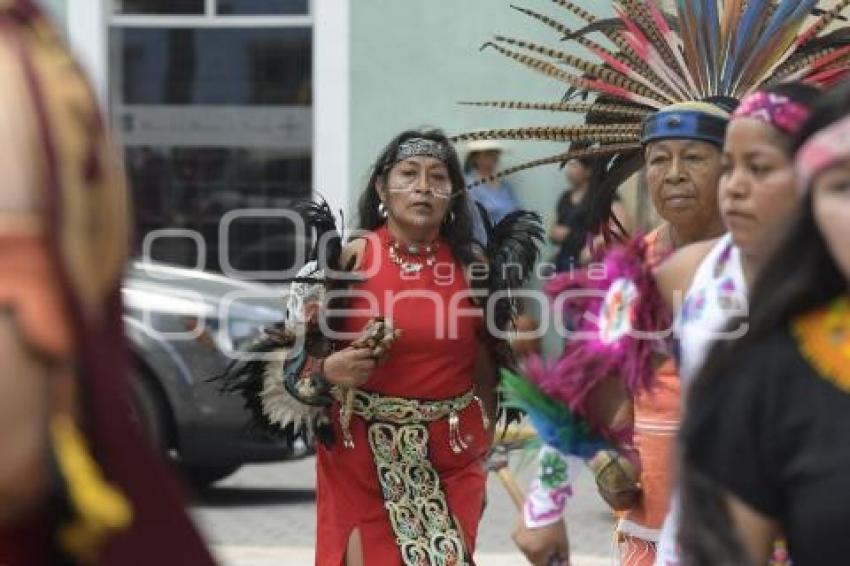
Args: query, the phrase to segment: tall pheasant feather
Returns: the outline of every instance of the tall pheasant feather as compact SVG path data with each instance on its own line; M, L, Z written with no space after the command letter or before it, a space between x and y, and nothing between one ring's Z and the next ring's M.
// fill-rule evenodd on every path
M779 80L806 80L818 84L830 84L850 72L850 29L828 32L850 6L850 0L839 0L826 7L827 0L646 0L606 0L595 2L593 14L573 0L550 0L559 16L516 5L510 6L560 36L561 43L552 47L542 39L518 39L502 33L486 45L502 55L565 85L550 102L521 103L517 101L470 103L480 107L567 112L583 115L587 128L577 128L572 121L548 126L491 130L458 136L457 140L490 139L562 141L568 145L563 152L518 164L497 174L495 178L543 165L558 164L579 156L593 156L596 163L594 177L604 184L590 196L603 204L608 202L613 189L606 184L620 179L640 162L641 121L669 105L681 102L739 98L751 91ZM571 99L578 93L585 99L580 104ZM610 14L602 14L596 7L603 6ZM601 229L608 222L599 222L594 228Z

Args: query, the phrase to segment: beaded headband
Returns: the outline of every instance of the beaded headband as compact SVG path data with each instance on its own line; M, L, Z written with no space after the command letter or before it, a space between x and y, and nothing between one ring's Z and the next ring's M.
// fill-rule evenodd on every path
M802 194L811 189L812 182L820 174L845 160L850 160L850 115L834 123L813 135L801 148L796 155L796 162L799 178L799 189Z
M783 95L760 91L749 95L743 99L742 103L734 113L732 118L752 118L765 122L779 130L784 134L793 136L799 131L810 115L810 110L805 106Z
M437 159L447 164L449 158L449 149L447 145L430 139L422 138L412 138L405 141L400 144L393 163L396 163L413 157L422 156L429 156Z
M696 110L682 110L678 111L661 111L648 118L644 125L641 141L644 145L654 142L672 139L682 139L708 142L719 147L723 146L728 119Z

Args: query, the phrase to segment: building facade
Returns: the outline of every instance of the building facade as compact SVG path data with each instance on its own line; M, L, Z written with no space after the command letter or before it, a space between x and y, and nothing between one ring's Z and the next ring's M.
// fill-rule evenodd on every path
M135 198L141 239L154 229L173 229L153 247L161 258L180 262L196 245L179 231L199 232L207 243L205 268L220 269L221 237L216 227L227 210L285 207L291 199L319 192L336 208L353 211L373 159L393 135L405 129L431 125L453 133L484 128L568 122L576 118L548 113L482 110L458 105L459 100L558 100L566 87L480 47L496 33L557 43L558 36L512 8L508 0L44 0L61 20L73 45L94 80L124 153ZM268 269L289 258L288 249L297 246L281 218L248 218L233 224L226 238L233 265ZM512 181L524 206L542 212L548 221L566 182L557 166L517 174ZM503 166L563 151L563 144L506 144ZM535 7L576 26L567 12L550 3ZM597 3L582 1L590 10Z

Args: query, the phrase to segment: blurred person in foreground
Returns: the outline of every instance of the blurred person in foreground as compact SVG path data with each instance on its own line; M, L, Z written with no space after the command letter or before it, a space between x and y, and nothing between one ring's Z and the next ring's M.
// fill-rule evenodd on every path
M797 566L845 563L850 553L847 523L850 519L850 450L846 441L850 432L850 228L850 83L823 97L791 147L796 153L797 187L802 207L787 225L781 245L765 261L753 288L750 316L729 321L727 330L747 324L747 333L737 341L718 341L710 352L704 368L691 387L682 431L684 464L682 478L683 518L678 539L684 565L758 565L767 563L773 538L782 532L787 537L792 563Z
M0 321L0 350L4 362L0 374L0 564L11 566L58 564L148 565L153 564L209 565L213 562L184 510L180 492L131 419L127 360L123 336L120 283L127 256L129 206L122 176L112 154L92 91L58 34L36 6L27 0L0 2L0 169L4 178L0 193L0 296L4 307Z

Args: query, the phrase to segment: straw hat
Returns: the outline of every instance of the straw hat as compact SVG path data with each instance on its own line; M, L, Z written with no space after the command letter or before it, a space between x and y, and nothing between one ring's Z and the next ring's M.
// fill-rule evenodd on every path
M474 140L471 141L459 143L457 147L459 153L463 154L465 156L478 152L493 151L497 151L504 153L508 150L500 140Z

